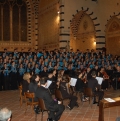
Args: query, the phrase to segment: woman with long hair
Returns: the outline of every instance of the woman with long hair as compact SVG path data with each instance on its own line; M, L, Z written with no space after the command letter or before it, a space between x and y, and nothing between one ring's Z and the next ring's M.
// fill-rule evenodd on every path
M24 95L24 92L29 92L29 86L28 88L29 85L31 76L29 72L25 72L27 73L24 73L23 77L22 88L22 95Z

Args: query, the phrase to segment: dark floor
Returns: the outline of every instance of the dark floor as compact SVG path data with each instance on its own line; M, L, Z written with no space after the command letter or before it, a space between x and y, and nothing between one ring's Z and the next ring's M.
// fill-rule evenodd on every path
M29 106L25 115L24 111L25 113L25 102L20 109L19 96L19 91L17 90L15 91L0 91L0 107L6 107L12 110L13 114L13 116L12 121L35 121L35 115L36 114L32 113L32 110ZM76 107L72 110L70 110L66 108L60 120L61 121L98 121L99 111L99 107L96 105L94 104L91 109L91 107L88 102L84 102L83 105L78 97L79 108ZM105 109L104 112L105 113L104 116L105 121L115 121L116 119L116 117L120 116L120 108L118 105L117 107L109 108ZM110 97L110 98L114 97L118 97L120 94L120 90L114 91L113 89L109 89L109 90L105 92L105 96L103 97ZM46 121L47 117L47 112L44 112L44 114L43 121ZM40 121L41 119L41 114L38 114L37 119L37 121ZM64 103L66 106L67 102L67 101L65 101Z

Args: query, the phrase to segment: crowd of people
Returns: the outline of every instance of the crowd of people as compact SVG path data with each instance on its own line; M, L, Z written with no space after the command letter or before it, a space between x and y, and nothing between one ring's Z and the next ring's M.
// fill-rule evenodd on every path
M66 74L67 74L71 77L78 77L77 72L87 70L87 68L90 68L90 70L97 68L97 76L103 76L103 73L105 70L110 77L110 79L113 79L113 75L110 74L116 71L120 72L119 71L120 61L120 57L117 56L107 55L101 51L94 52L85 51L87 52L76 51L78 52L69 51L71 52L61 50L47 51L44 50L40 52L39 51L33 52L30 51L26 52L17 52L16 48L14 51L15 52L7 52L7 49L5 49L3 53L2 51L0 54L0 90L12 90L17 89L21 82L24 74L26 72L33 73L37 74L41 76L47 76L49 72L55 69L57 72L61 70L64 70ZM115 84L112 83L112 84L115 90ZM104 88L108 88L106 83ZM118 83L118 87L119 89L119 85ZM116 75L119 76L119 75L120 74Z
M61 104L55 103L56 100L53 100L51 95L54 95L55 90L58 89L61 91L63 98L66 98L70 100L69 104L67 106L71 111L75 106L79 107L78 103L77 102L77 96L74 95L74 92L77 91L83 92L84 87L89 87L92 89L93 93L99 95L99 99L97 103L95 96L93 102L94 103L99 105L99 101L103 98L104 94L104 90L106 90L111 86L115 89L119 89L120 87L120 83L119 79L120 75L120 57L118 56L113 56L110 54L106 55L104 52L100 51L95 51L97 52L87 50L86 52L82 52L78 50L76 51L78 52L60 50L48 51L44 50L40 52L41 51L30 52L32 51L26 52L17 52L17 49L13 52L8 52L5 48L4 52L0 52L0 90L14 90L18 88L18 86L22 84L22 89L23 87L22 93L24 96L24 92L34 92L36 96L35 97L34 101L37 101L37 98L41 98L44 99L46 107L50 110L50 113L49 118L51 118L56 121L59 120L65 107ZM71 78L75 78L77 79L76 84L73 88L70 84L70 80ZM102 85L98 84L96 77L101 77L103 78ZM46 90L47 80L51 81L52 82L50 86ZM85 95L80 99L83 101L87 101L87 99ZM71 91L71 93L69 89L73 90Z

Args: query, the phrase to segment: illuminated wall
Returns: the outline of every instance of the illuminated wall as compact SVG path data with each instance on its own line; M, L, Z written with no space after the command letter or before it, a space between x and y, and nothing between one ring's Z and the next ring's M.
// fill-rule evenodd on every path
M28 49L31 49L33 52L36 48L37 50L38 38L38 10L39 0L25 0L13 1L4 0L0 1L0 29L1 27L0 34L0 51L3 51L5 47L8 51L12 51L17 48L18 51L24 50L22 51L28 51ZM2 16L3 14L3 18Z
M119 13L120 9L120 2L119 0L113 1L115 0L97 0L96 2L91 0L60 0L60 35L60 47L62 48L71 47L71 44L69 43L73 43L74 49L76 45L77 46L75 41L70 42L71 40L71 35L70 35L72 31L71 30L71 22L74 17L78 12L83 11L88 15L89 15L93 22L95 29L95 33L96 49L103 49L101 48L106 46L105 34L106 35L105 31L107 23L111 18L111 17L115 15L116 17ZM75 27L79 25L79 22L78 25L74 26ZM75 37L72 40L77 38ZM84 49L86 49L86 45L85 47ZM82 45L80 46L84 47ZM92 48L92 46L89 47Z
M56 0L52 0L48 2L48 0L45 0L40 2L39 17L39 41L38 48L41 49L46 49L50 50L52 49L59 48L59 18L58 9L59 11L58 1ZM46 5L47 3L47 7Z

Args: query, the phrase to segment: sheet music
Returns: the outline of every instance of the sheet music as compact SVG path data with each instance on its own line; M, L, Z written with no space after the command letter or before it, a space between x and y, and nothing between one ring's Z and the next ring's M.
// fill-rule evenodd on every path
M75 78L71 78L70 83L71 86L75 86L77 81L77 79Z
M110 102L114 102L116 101L110 98L104 98L106 101Z
M48 80L47 81L47 86L44 88L49 88L50 84L51 86L52 81Z
M103 78L101 77L96 77L97 80L99 85L101 85L103 80Z

